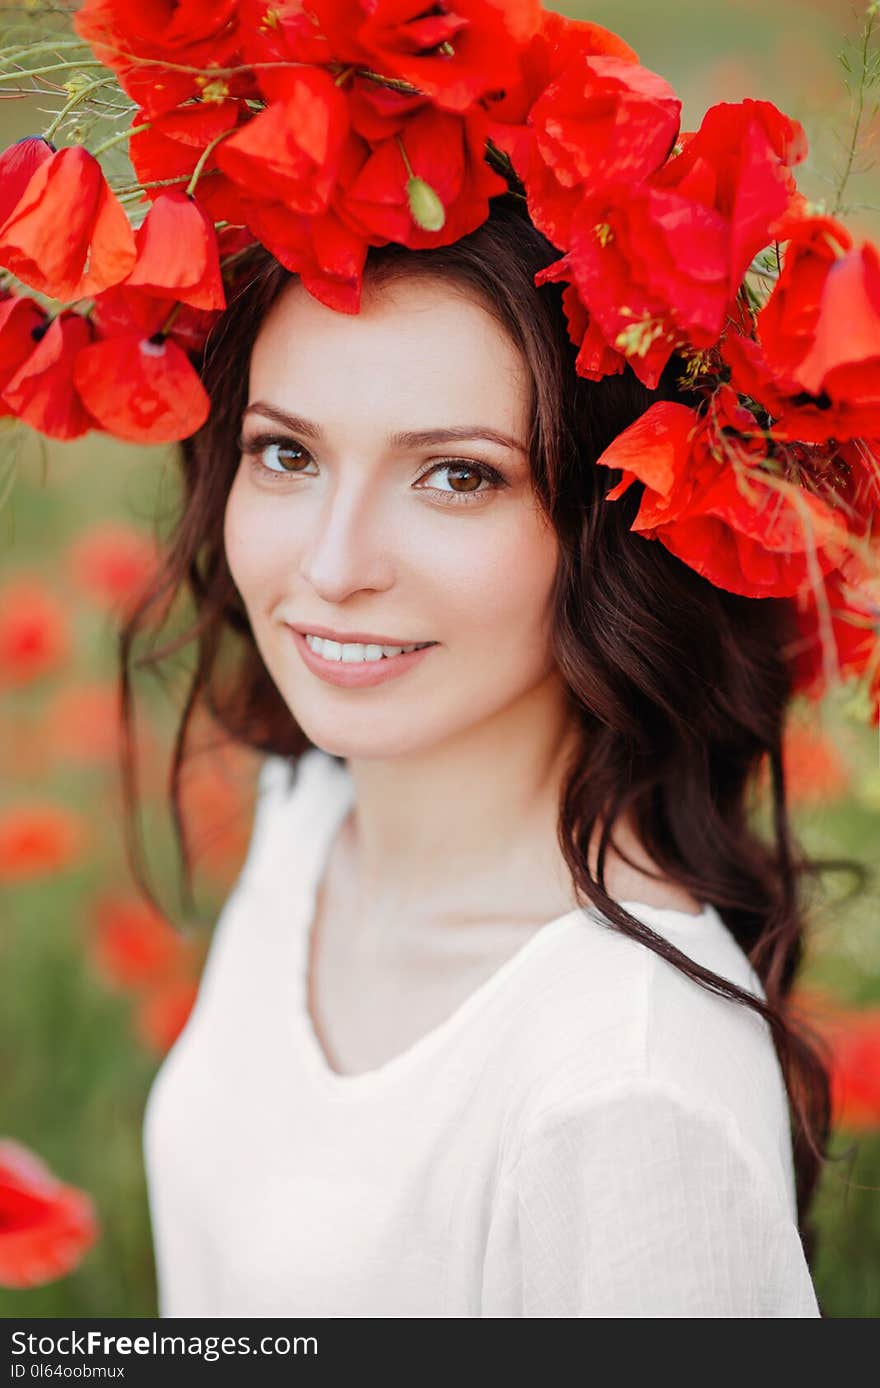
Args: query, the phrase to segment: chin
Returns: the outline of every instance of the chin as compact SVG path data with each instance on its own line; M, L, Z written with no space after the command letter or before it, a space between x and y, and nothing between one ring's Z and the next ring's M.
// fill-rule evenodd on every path
M385 739L371 733L360 736L354 734L349 730L342 732L323 732L319 729L311 730L305 723L300 723L310 740L327 753L351 761L387 760L403 755L407 752L416 749L402 745L400 738L392 735Z
M339 719L299 717L293 716L313 744L330 754L351 761L389 760L423 753L450 736L450 729L443 728L432 735L426 731L423 722L410 725L407 717L347 718L344 723ZM418 709L412 708L413 715L418 715Z

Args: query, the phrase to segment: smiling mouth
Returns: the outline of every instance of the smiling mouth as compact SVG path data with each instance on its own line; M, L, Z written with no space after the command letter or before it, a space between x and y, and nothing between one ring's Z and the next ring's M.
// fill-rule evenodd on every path
M323 643L288 625L287 629L292 637L306 666L311 669L313 674L328 684L345 688L365 688L380 684L417 666L426 658L430 649L440 646L438 642L419 643L412 649L389 648L351 643L344 645L337 643L329 656L323 654L320 648Z
M376 664L424 649L438 643L434 642L425 642L406 645L383 645L378 643L358 642L350 642L342 643L328 639L301 633L310 650L316 655L330 663L343 664Z

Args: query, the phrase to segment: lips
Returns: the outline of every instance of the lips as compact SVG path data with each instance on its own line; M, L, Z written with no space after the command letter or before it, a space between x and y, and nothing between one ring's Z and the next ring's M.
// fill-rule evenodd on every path
M364 661L346 662L339 660L330 660L311 649L305 635L289 625L288 629L305 666L324 682L342 688L358 688L369 687L403 675L425 659L438 643L430 643L420 649L390 657L384 656L376 661Z
M431 645L436 643L417 638L399 638L361 632L335 632L319 625L309 626L302 624L286 624L303 636L310 635L337 642L339 645L350 644L393 646Z

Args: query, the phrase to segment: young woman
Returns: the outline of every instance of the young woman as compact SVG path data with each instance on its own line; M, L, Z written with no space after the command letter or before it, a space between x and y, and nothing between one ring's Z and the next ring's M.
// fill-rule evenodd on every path
M182 447L185 501L155 605L188 582L198 607L197 663L176 751L178 771L189 719L200 698L232 737L266 754L249 857L217 924L194 1010L153 1083L145 1119L145 1152L162 1316L490 1317L817 1316L806 1218L828 1135L828 1075L786 1011L803 941L802 876L786 818L780 742L792 686L784 654L792 617L785 600L740 598L707 582L660 545L630 532L639 490L603 504L620 473L594 464L604 447L657 397L686 399L674 360L654 394L627 372L592 383L576 375L558 284L534 288L534 274L558 254L512 195L493 199L487 222L450 246L418 252L393 244L369 252L360 314L332 312L262 250L210 339L203 376L213 403L208 424ZM771 769L773 836L765 841L753 823L758 773ZM122 646L126 701L133 641L151 619L150 602L131 621Z

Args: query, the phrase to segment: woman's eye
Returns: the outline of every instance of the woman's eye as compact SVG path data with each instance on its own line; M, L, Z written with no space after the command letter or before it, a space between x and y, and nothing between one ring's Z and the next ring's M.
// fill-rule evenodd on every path
M276 476L292 475L300 472L301 468L291 465L309 456L306 450L292 440L265 436L257 436L250 440L238 439L239 450L250 458L252 467L263 472L269 472Z
M453 484L450 488L428 488L439 492L443 500L443 504L472 504L480 502L484 496L501 487L507 485L504 478L494 469L485 464L464 460L450 460L434 464L419 480L420 484L427 477L431 477L436 473L448 473ZM479 482L485 482L485 486L480 487ZM464 484L459 491L459 483Z

